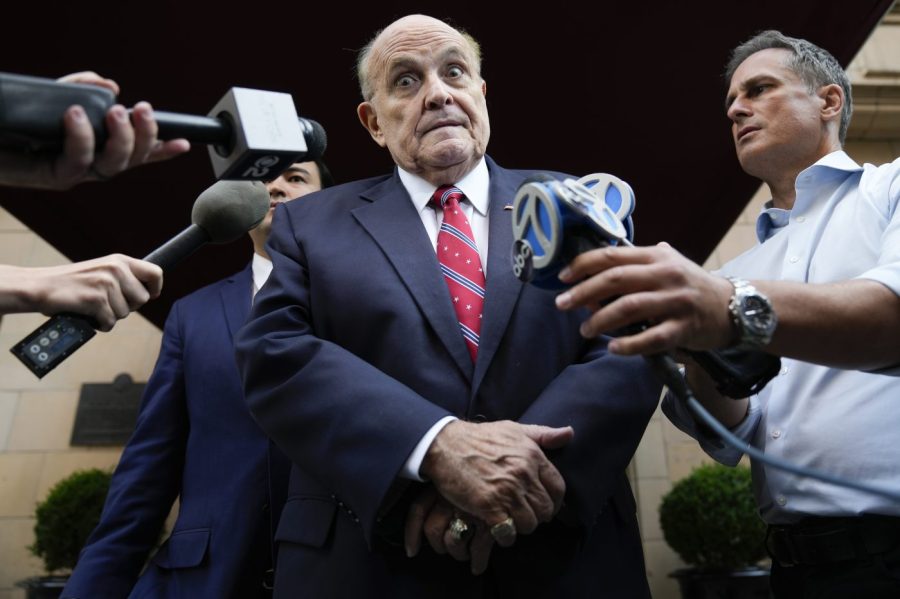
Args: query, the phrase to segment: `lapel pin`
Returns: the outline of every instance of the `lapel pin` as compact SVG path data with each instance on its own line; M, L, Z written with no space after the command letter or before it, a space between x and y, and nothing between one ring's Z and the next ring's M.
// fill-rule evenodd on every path
M511 204L506 204L505 206L504 204L503 210L513 210L513 205Z

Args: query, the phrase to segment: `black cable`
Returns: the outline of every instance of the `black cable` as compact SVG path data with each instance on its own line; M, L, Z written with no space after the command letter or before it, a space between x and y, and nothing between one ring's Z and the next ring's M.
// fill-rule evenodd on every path
M729 445L751 457L775 468L803 477L813 478L835 485L853 489L884 497L900 503L900 493L877 486L846 479L817 470L803 467L777 457L766 455L760 450L735 436L704 408L696 398L682 375L678 365L672 357L667 354L656 354L644 357L662 381L677 398L685 403L692 413Z

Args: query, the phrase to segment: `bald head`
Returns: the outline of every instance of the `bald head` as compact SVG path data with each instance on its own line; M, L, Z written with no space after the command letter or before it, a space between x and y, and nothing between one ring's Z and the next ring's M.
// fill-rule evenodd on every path
M435 28L445 30L448 34L457 36L464 41L471 51L473 64L480 77L481 50L479 43L470 35L463 30L454 28L442 21L426 15L416 14L402 17L376 33L359 52L357 58L357 75L363 100L370 100L374 92L373 78L377 77L377 73L372 72L371 60L374 50L378 49L379 44L387 40L396 39L397 34L407 35L410 31L419 31Z
M410 15L394 22L378 34L362 53L360 63L364 101L357 107L358 117L375 142L389 150L396 165L437 185L457 182L479 163L485 152L490 132L485 96L486 84L480 76L480 58L475 40L443 22L423 15Z

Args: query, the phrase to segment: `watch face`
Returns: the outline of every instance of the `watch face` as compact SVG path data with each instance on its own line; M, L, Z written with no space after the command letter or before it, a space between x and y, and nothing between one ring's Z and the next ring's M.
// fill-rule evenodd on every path
M742 311L747 327L752 330L754 334L761 335L766 335L770 333L775 323L774 314L769 304L762 298L757 295L744 296L742 303Z

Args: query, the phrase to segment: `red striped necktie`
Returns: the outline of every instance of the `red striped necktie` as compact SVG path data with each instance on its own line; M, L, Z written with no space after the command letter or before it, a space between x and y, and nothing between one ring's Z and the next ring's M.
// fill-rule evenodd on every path
M465 197L461 190L453 186L445 185L437 189L432 196L432 202L443 210L443 221L437 238L437 255L458 319L462 333L473 362L476 358L478 349L484 299L485 276L469 222L458 202Z

